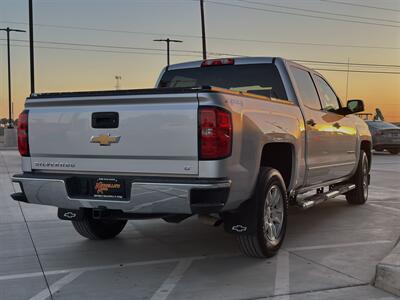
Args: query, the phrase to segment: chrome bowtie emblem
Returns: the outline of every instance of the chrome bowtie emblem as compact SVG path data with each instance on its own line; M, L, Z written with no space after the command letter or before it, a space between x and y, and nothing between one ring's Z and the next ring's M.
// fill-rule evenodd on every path
M119 136L112 136L109 134L102 134L98 136L92 136L90 139L90 143L97 143L101 145L99 146L109 146L113 143L117 143L119 142L121 137Z
M71 219L76 217L77 215L75 213L71 212L66 212L65 214L64 212L64 217Z
M243 232L247 231L247 227L245 226L240 225L236 225L232 227L232 231L235 231L240 233Z

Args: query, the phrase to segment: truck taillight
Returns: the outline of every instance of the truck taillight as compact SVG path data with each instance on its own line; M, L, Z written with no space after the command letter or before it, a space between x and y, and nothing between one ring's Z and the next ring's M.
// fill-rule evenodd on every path
M232 121L231 114L227 111L221 108L215 107L201 107L199 110L199 160L213 160L225 158L231 155L232 147Z
M24 110L19 116L18 121L18 148L21 155L22 156L30 156L29 146L28 135L28 110Z
M201 65L201 67L219 66L226 65L233 65L234 63L234 59L232 58L224 58L222 59L218 59L204 60Z

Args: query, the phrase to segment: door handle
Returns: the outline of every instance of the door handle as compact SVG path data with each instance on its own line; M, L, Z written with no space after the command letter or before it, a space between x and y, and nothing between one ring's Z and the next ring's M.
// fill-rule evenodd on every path
M311 126L315 126L316 124L313 119L308 119L310 120L307 120L306 124Z
M338 129L341 127L340 123L337 122L333 124L333 128L334 127Z

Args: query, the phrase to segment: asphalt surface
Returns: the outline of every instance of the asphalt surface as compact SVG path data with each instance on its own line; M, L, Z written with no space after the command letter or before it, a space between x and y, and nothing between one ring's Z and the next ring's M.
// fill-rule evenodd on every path
M56 219L56 208L14 202L9 196L17 187L10 182L11 175L20 172L20 163L17 151L0 151L0 299L87 299L150 299L154 300L173 299L335 299L400 299L370 286L374 276L376 264L389 253L400 234L400 155L375 154L371 176L370 198L367 204L362 206L351 206L341 197L305 211L294 208L290 209L288 231L283 248L277 257L265 260L246 258L238 253L234 237L225 233L222 228L209 227L192 218L178 224L168 224L161 220L131 221L117 239L106 241L88 241L78 235L69 222Z

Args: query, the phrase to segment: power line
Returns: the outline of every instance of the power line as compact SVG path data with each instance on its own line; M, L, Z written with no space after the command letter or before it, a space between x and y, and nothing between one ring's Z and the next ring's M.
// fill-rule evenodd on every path
M123 54L128 54L149 55L162 56L165 54L160 53L148 52L126 51L100 50L102 49L85 49L79 48L61 47L39 46L35 46L35 48L40 49L47 49L62 50L71 51L92 52L108 53ZM190 54L174 54L171 56L192 57L198 57L198 55ZM13 47L20 47L27 48L30 46L24 45L17 45L13 44ZM0 44L0 46L7 46L4 44Z
M241 8L251 10L261 11L279 14L283 14L290 15L305 17L319 19L334 21L338 21L345 22L362 24L367 25L371 25L388 27L395 28L400 28L400 26L387 24L369 22L352 20L341 19L337 18L329 17L318 16L306 14L291 12L275 10L269 9L259 8L248 6L238 4L219 2L208 0L206 2L211 3L217 5L233 7Z
M38 48L46 48L53 49L85 51L101 52L120 53L146 54L142 52L135 52L127 51L129 52L117 51L109 51L102 49L98 49L99 48L113 49L128 50L132 50L151 51L147 54L156 54L158 55L162 53L153 53L156 52L163 52L163 49L154 48L136 47L120 46L116 46L96 44L72 43L65 42L43 41L35 41L35 43L44 44L50 44L70 46L89 47L93 47L97 49L88 49L53 47L35 46ZM347 65L347 62L333 61L311 60L307 60L291 59L294 61L308 63L313 63L333 65ZM349 65L354 66L384 67L389 68L399 68L400 65L390 64L357 63L353 62ZM192 55L182 55L174 54L177 56L189 56L198 57L194 54L201 54L203 51L191 50L175 50L175 52L184 53L189 53ZM247 56L242 54L225 53L217 52L208 52L215 56ZM14 38L13 42L28 42L27 40L15 39ZM0 38L0 40L6 40L1 38Z
M315 68L315 70L322 71L329 71L342 72L359 73L369 73L386 74L393 74L400 75L400 72L394 72L382 71L364 70L355 70L337 69L319 68Z
M142 52L122 51L105 50L95 49L86 49L70 48L54 47L38 46L34 48L44 49L65 50L92 52L103 52L107 53L126 54L150 55L162 56L165 54L161 53ZM382 74L393 74L398 75L400 72L383 71L365 70L350 70L348 71L354 73L368 73L375 74L373 73ZM315 70L327 71L346 72L349 70L339 69L335 69L323 68L316 67ZM312 61L297 60L293 60L300 62L313 62L315 63L338 64L334 62ZM197 57L197 55L189 54L175 54L172 56L191 57ZM13 45L13 47L22 47L26 48L29 46L23 45ZM373 64L364 64L366 65L373 66ZM2 47L5 44L0 44ZM349 64L352 65L352 63Z
M225 37L211 36L207 36L207 39L227 41L249 42L256 43L279 44L285 44L303 46L318 46L325 47L346 48L377 49L396 50L400 49L400 47L375 46L369 45L336 44L322 43L300 42L285 41L263 40L241 38ZM117 30L101 28L86 27L70 26L61 25L43 24L35 24L35 26L49 28L53 28L66 29L87 31L106 32L115 33L134 34L152 36L173 36L183 38L188 38L199 39L203 37L196 35L181 34L169 33L156 33L137 31L121 30ZM2 21L0 23L11 24L16 24L25 25L28 23L22 22L14 22Z
M379 21L396 23L400 23L399 21L379 18L369 17L358 16L354 15L344 14L338 13L328 12L317 10L306 9L288 6L273 4L262 2L247 0L236 0L238 1L247 3L254 4L271 7L275 7L294 10L322 14L337 16L355 18L363 19L368 20Z
M343 5L359 7L363 7L373 9L388 11L393 12L400 12L400 10L392 8L386 8L374 6L366 5L362 4L350 3L341 1L329 0L320 0L321 2L325 2L339 4Z
M400 67L400 65L384 64L380 64L362 63L354 63L342 62L326 61L308 60L298 60L294 59L293 61L302 62L304 62L309 63L307 62L314 63L330 64L341 65L347 65L349 64L353 66L369 66L386 67L393 67L397 68Z
M77 46L87 47L102 48L118 49L125 50L134 50L155 51L162 51L162 49L154 48L141 47L119 46L105 45L97 44L75 43L66 42L44 41L35 41L36 44L52 44L56 45ZM190 53L202 53L202 51L192 50L175 50L175 52ZM226 53L214 53L210 52L213 54L220 55L232 55L234 54ZM28 42L27 40L15 39L13 39L13 41L18 42ZM4 40L5 39L0 39L0 40Z
M251 42L257 43L274 44L294 45L301 46L318 46L325 47L346 48L350 48L373 49L397 50L399 50L400 48L398 47L373 46L365 45L353 45L349 44L345 45L335 44L320 43L300 42L283 41L263 40L249 39L241 38L243 39L237 38L214 37L206 37L209 39L223 40L228 41Z

